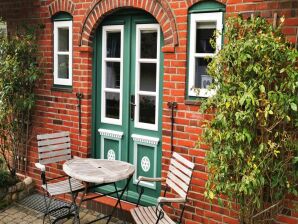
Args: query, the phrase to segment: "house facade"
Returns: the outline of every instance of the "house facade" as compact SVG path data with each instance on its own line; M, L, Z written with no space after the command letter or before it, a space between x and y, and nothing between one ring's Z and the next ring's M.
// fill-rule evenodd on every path
M189 203L185 211L185 223L238 223L238 215L237 208L224 208L204 198L205 184L208 177L205 156L209 148L202 138L205 120L211 120L213 115L199 113L200 103L213 94L206 89L212 80L206 72L206 56L213 57L221 48L224 37L220 35L216 37L216 49L210 45L209 41L215 31L223 31L225 19L230 16L241 14L246 18L252 15L267 18L272 24L278 24L280 16L285 16L283 32L291 43L297 42L298 22L298 0L292 0L107 0L0 0L0 15L7 24L8 33L13 32L21 23L42 24L44 28L39 32L40 62L44 75L36 88L37 102L33 117L32 135L60 131L70 131L72 152L76 156L123 160L135 164L136 172L126 197L128 202L135 202L137 195L135 189L137 175L153 177L166 176L171 152L175 151L192 160L196 165L189 194ZM298 214L294 206L298 199L289 195L285 209L277 216L276 223L298 223ZM34 137L28 155L28 173L40 186L40 176L34 165L37 160L36 141ZM143 183L146 188L144 203L152 204L160 194L162 186L157 184ZM58 171L53 167L50 172L54 177ZM198 95L194 88L202 89Z

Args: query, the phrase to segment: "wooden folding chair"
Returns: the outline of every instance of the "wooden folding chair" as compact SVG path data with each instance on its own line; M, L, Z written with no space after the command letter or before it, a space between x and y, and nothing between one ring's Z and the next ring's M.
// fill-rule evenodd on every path
M175 224L175 222L166 214L162 208L162 205L167 204L171 205L171 203L180 203L182 204L180 216L179 223L181 223L186 202L187 202L187 196L192 175L193 171L195 165L194 164L177 153L174 152L170 162L170 165L167 177L166 179L162 178L157 178L139 177L137 187L138 187L139 197L137 207L130 211L135 222L139 224L155 224L159 223L164 224ZM157 200L158 204L155 206L143 207L138 205L140 201L141 197L144 192L144 188L138 186L142 181L154 182L161 181L165 181L166 187L163 197L159 197ZM177 193L181 197L171 198L165 197L169 189L171 189Z
M76 179L64 175L50 179L46 178L46 167L45 165L57 163L71 159L71 155L70 142L69 132L61 132L49 134L37 135L38 146L38 150L39 162L34 165L41 170L42 188L44 192L44 200L46 208L46 211L44 215L43 222L44 223L46 215L47 217L48 215L51 223L51 214L57 210L67 208L69 213L55 219L53 223L57 222L57 221L74 215L71 210L72 205L76 208L75 200L79 191L84 189L84 185ZM60 195L60 194L71 193L73 202L70 206L66 206L55 208L50 210L50 208L53 196ZM51 197L48 201L46 196Z

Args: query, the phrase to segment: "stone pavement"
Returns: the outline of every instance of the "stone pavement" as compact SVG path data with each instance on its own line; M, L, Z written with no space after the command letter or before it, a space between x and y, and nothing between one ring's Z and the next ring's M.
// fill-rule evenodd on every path
M2 210L0 210L0 224L42 224L43 222L43 214L37 211L16 203L13 203L13 204ZM80 215L81 220L81 224L87 223L95 218L100 216L100 213L93 211L87 209L81 208ZM124 222L114 218L113 217L110 223L113 224L119 224ZM71 219L63 221L59 222L59 223L63 223L68 224L72 223L72 219ZM106 223L106 219L101 221L95 222L101 224Z

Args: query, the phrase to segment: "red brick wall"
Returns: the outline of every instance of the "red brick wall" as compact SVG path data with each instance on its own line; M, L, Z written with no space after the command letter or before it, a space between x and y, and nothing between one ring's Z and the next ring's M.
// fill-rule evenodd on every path
M92 107L91 103L92 91L92 48L93 32L105 15L120 7L131 7L144 9L154 15L161 25L165 37L164 56L163 123L162 147L163 151L163 175L166 175L168 160L170 156L170 112L167 106L167 102L174 101L178 102L178 107L175 114L174 143L174 150L194 159L196 166L190 191L190 203L185 212L185 223L237 223L238 213L232 209L222 208L215 204L211 205L204 197L204 187L207 176L206 166L204 158L209 146L201 140L204 119L212 119L212 115L208 114L202 115L198 113L199 106L186 101L185 97L187 45L187 9L200 0L105 0L99 1L83 0L0 0L0 14L8 23L9 29L13 30L22 21L31 21L44 24L45 28L41 33L39 44L41 56L41 62L44 72L44 76L36 89L38 100L34 115L34 129L32 135L53 131L64 130L71 130L72 148L75 155L86 157L91 153L91 117ZM50 16L60 11L67 11L73 15L73 88L71 92L52 91L53 79L53 25ZM283 31L291 42L295 42L298 25L298 0L221 0L226 6L227 16L240 13L249 16L253 13L257 16L262 16L271 21L276 12L278 17L285 15L286 19ZM294 209L293 205L289 202L286 215L279 215L276 223L298 223L298 214ZM29 161L28 174L34 178L40 184L38 171L33 167L37 157L36 145L34 141L29 154ZM84 93L84 98L82 102L82 135L78 135L78 121L77 100L75 94L79 92ZM289 197L290 201L298 201L298 199ZM196 149L195 144L199 138L199 144ZM50 171L55 174L55 168Z

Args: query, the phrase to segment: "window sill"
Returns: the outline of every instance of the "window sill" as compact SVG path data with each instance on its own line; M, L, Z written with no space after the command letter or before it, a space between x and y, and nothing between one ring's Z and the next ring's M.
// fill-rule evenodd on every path
M195 99L197 100L193 99L186 99L185 101L185 105L200 106L202 102L200 99Z
M53 85L51 89L52 91L67 92L72 93L72 86L58 85Z
M208 99L208 97L192 96L186 96L185 101L185 105L188 105L199 106Z

